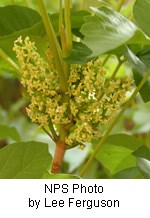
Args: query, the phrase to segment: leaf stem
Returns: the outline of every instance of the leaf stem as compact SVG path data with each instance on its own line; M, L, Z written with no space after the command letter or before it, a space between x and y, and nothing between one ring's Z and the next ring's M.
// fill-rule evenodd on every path
M111 54L108 54L104 59L102 63L102 66L104 66L107 62L111 56Z
M121 60L119 57L118 62L118 63L110 79L112 79L110 80L114 79L117 73L125 60Z
M101 146L105 141L109 135L111 131L116 124L119 120L122 115L128 107L132 101L136 96L139 91L140 91L147 79L150 75L150 69L145 75L144 77L139 84L133 93L130 98L123 107L121 111L120 111L116 117L110 125L109 127L103 136L93 152L93 153L89 159L80 173L80 177L84 177L83 176L87 171L95 157L99 150Z
M51 134L43 127L42 128L43 130L52 140L53 141L55 142L55 140Z
M50 47L54 56L54 60L55 64L58 74L62 91L65 92L67 91L67 84L64 71L63 66L62 52L58 41L52 25L50 18L47 13L44 5L43 0L38 0L39 10L40 10L44 25L47 33L49 44Z
M67 55L69 54L72 47L72 38L71 23L71 17L70 10L71 4L70 0L65 0L65 22L66 33L67 45L68 54Z
M66 36L65 30L63 22L63 13L62 0L60 0L59 9L59 31L60 35L61 43L63 54L64 57L67 51L67 47Z
M63 58L67 57L68 55L67 41L65 28L63 22L63 11L62 4L62 0L60 0L60 4L59 17L59 30L61 42L62 50ZM70 71L70 67L68 63L67 62L63 62L64 70L66 78L68 81Z
M52 123L53 122L49 122L49 128L51 132L51 134L52 134L54 139L56 140L54 141L58 141L58 136L56 132Z
M122 7L124 4L126 0L120 0L117 6L116 10L119 12L120 12Z
M84 0L81 0L80 6L80 10L84 10L84 2L85 4Z
M12 66L15 71L17 72L19 77L20 77L22 72L21 69L9 56L0 48L0 55L5 62Z

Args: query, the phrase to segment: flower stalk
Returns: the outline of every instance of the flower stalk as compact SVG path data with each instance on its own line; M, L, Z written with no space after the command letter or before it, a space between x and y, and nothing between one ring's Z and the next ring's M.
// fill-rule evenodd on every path
M61 86L62 91L65 92L67 91L67 84L63 67L63 62L61 49L59 44L55 33L51 22L50 18L47 13L44 5L43 0L38 0L39 10L40 10L43 21L47 34L50 48L51 48L54 58L55 65L57 70Z
M125 60L121 60L119 57L118 62L118 63L113 73L112 74L111 79L114 79L116 75L121 67Z
M71 4L70 0L65 0L65 20L66 34L67 48L67 52L66 56L67 55L69 54L72 47L72 39L71 24L71 16L70 12Z
M0 47L0 55L5 62L12 66L13 69L17 72L19 77L21 76L21 71L22 73L21 68L8 56Z
M65 56L67 52L67 48L66 35L65 28L63 22L63 11L62 0L60 0L59 7L59 30L61 42L63 56L65 57Z
M65 22L67 22L66 26L66 30L65 28L63 20L63 11L62 0L60 0L59 18L59 32L61 41L62 53L63 58L66 58L68 55L72 46L72 39L71 26L70 9L70 4L69 4L65 2L65 11L64 9L65 15ZM67 79L68 80L70 72L70 65L66 62L64 61L63 63L65 75ZM71 42L68 42L69 38L67 35L68 33L70 36ZM67 9L67 13L66 11ZM69 22L69 26L68 24Z
M55 153L53 159L50 173L57 174L59 173L61 168L65 152L66 148L65 150L65 143L63 141L60 141L56 142L56 144Z

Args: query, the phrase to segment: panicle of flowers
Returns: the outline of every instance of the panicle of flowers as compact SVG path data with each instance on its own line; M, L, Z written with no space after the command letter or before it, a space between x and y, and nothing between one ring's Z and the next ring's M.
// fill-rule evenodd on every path
M53 62L48 63L40 57L39 53L37 52L37 48L35 47L35 43L30 41L29 37L27 37L23 40L20 36L14 43L14 47L13 49L16 53L20 65L22 69L22 76L21 81L30 98L30 103L27 109L27 112L32 121L37 123L43 127L49 124L50 120L55 124L65 124L69 122L67 117L65 116L66 110L66 104L61 104L62 99L57 72L54 67ZM47 54L49 58L53 59L52 55L48 50Z
M62 93L57 72L53 62L53 56L49 48L47 54L48 63L40 57L34 42L29 41L31 40L27 36L24 40L20 36L14 43L14 51L15 51L21 67L22 67L22 79L21 81L30 98L30 103L27 109L28 114L32 121L37 123L43 127L52 122L54 126L71 124L71 126L66 137L66 143L69 148L78 145L82 145L86 142L90 142L94 139L97 139L101 133L101 126L110 122L118 110L121 104L126 99L126 92L130 90L131 80L127 78L108 81L106 78L106 73L101 64L100 60L90 61L83 65L77 65L75 64L71 65L70 74L68 81L68 90L66 93ZM63 102L64 94L68 97L69 101Z
M74 121L75 119L75 124L70 130L70 134L66 139L66 143L70 144L80 142L78 143L90 142L94 139L96 139L100 136L101 132L101 125L109 123L114 116L118 110L122 102L125 100L127 91L130 91L132 80L127 78L123 79L112 80L108 82L106 79L106 71L102 68L100 60L97 59L96 61L91 61L84 65L72 65L71 68L69 82L68 80L69 86L68 93L70 97L70 108Z

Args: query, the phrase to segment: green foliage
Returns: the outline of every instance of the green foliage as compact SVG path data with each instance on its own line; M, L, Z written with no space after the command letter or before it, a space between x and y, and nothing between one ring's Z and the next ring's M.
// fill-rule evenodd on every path
M81 33L85 36L83 40L83 43L93 51L93 55L91 56L97 56L101 54L109 52L109 51L117 49L117 48L125 45L126 44L150 44L150 40L146 38L142 31L133 23L119 13L109 7L103 6L98 9L97 8L93 8L91 9L95 12L95 16L90 16L86 18L86 23L82 26L81 31ZM112 51L113 54L116 51Z
M105 143L103 143L103 144L99 150L99 151L96 156L96 159L101 162L102 165L113 175L120 171L121 171L128 168L135 167L136 165L136 158L132 155L133 151L134 151L141 146L142 146L142 142L135 138L131 136L124 134L115 134L117 135L112 135L108 137Z
M24 37L28 36L35 42L39 52L44 56L45 56L44 50L46 49L47 45L44 38L46 35L45 29L39 13L29 8L21 6L17 6L11 5L12 6L1 7L0 10L1 14L5 16L0 16L0 46L10 57L14 58L14 53L12 50L14 42L20 35ZM81 37L81 32L80 34L79 30L85 21L84 22L84 17L90 14L86 11L72 11L71 16L72 26L72 30L75 35L80 35ZM53 14L49 15L51 19L53 26L54 29L57 35L59 35L58 29L59 23L59 14L57 13L58 14ZM85 49L89 52L88 48Z
M146 159L150 161L150 148L146 147L147 146L143 146L141 147L134 152L133 153L134 156Z
M15 56L13 51L12 50L14 42L20 35L24 36L28 35L28 34L32 36L37 44L39 44L39 49L41 45L42 46L43 46L43 42L42 38L39 37L39 32L37 28L37 23L41 22L41 18L38 12L36 12L36 11L26 7L20 6L11 5L11 6L2 7L0 8L0 12L2 16L0 16L0 30L1 28L0 35L0 46L10 57L14 58Z
M137 53L137 57L149 68L150 68L150 60L149 62L150 58L150 46L145 46L144 48Z
M145 178L146 178L150 179L150 148L146 147L147 146L143 146L141 147L134 152L133 151L133 155L137 158L137 166Z
M136 0L136 1L133 8L134 18L135 16L136 21L143 31L150 37L150 12L149 14L150 10L150 1L146 0Z
M137 158L137 165L139 169L145 178L150 179L150 161L146 160L148 159L141 158Z
M64 60L69 63L72 64L82 64L86 63L89 59L90 54L91 56L92 51L86 46L83 43L79 42L74 42L73 45L73 47L70 53L69 57L65 58Z
M35 11L29 8L24 7L15 5L14 6L10 6L2 7L0 9L1 18L0 19L1 20L0 25L0 36L5 36L21 30L26 29L31 27L36 23L40 21L41 19L40 15ZM21 18L23 17L24 19Z
M43 173L49 170L51 162L51 157L48 151L48 149L47 144L31 141L33 142L23 142L15 143L8 145L1 149L0 150L0 178L6 179L12 179L10 178L17 179L28 179L26 178L34 179L38 178L37 179L42 177Z
M136 56L131 50L127 48L126 51L126 56L129 62L130 63L133 70L134 78L136 86L138 86L141 81L144 77L144 76L148 70L148 68L144 63L140 61L138 57L136 57ZM140 94L144 102L146 102L150 101L150 79L148 79L145 83L140 91Z
M20 136L17 130L15 129L17 128L7 126L7 125L0 124L0 139L6 139L10 138L14 140L15 141L20 141Z
M141 178L142 177L140 173L140 172L137 167L130 167L132 168L128 168L118 172L118 173L115 174L113 178L118 179L130 179Z

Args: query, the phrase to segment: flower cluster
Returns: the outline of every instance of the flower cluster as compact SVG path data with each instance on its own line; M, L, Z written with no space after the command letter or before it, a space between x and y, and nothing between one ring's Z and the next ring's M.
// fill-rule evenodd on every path
M47 54L49 60L48 63L40 57L35 46L35 43L30 41L29 37L26 37L24 41L21 36L14 42L14 51L16 52L22 71L22 79L21 81L27 92L30 98L30 104L27 109L28 114L32 121L38 123L41 127L47 126L51 121L54 126L65 125L71 124L71 126L66 137L66 144L70 147L77 145L81 145L86 142L91 142L91 140L96 139L100 136L100 128L102 124L107 124L114 116L118 110L121 103L125 100L126 94L130 89L131 80L127 78L122 80L120 79L108 81L106 78L106 71L103 69L99 60L91 61L83 65L71 65L69 80L66 82L69 90L65 93L62 93L57 72L53 63L53 56L50 50ZM69 100L67 102L63 100L65 94Z
M107 81L106 76L106 71L102 68L100 60L91 61L84 65L72 65L70 73L68 94L70 98L70 107L71 113L74 118L76 124L71 128L70 133L66 141L69 145L76 141L82 143L85 141L89 142L93 139L97 139L100 135L100 129L101 125L109 123L114 116L118 110L122 102L125 100L127 91L130 91L132 80L127 78L123 79L124 80L119 79L115 80Z
M50 65L45 61L41 58L35 46L35 43L30 41L29 37L26 37L24 41L23 41L21 36L15 41L13 50L16 52L20 65L22 69L22 77L21 82L25 88L30 98L31 104L27 107L27 112L32 121L38 123L41 127L45 126L49 124L50 120L55 124L65 124L69 122L69 121L66 115L65 116L67 105L62 103L62 97L59 85L58 75L54 67L52 61ZM48 56L52 55L48 50ZM50 58L53 59L53 57Z

